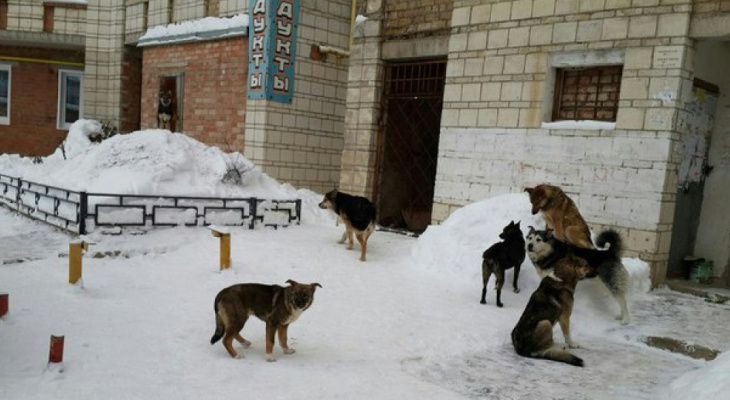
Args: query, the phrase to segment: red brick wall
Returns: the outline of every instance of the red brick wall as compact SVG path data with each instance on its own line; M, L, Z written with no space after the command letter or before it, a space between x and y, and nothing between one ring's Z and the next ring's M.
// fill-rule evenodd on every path
M10 61L11 69L11 102L10 125L0 125L0 153L21 154L31 156L44 156L52 153L65 138L68 131L56 129L57 121L58 73L59 69L81 69L81 67L20 61ZM7 56L84 63L84 52L23 48L0 46L0 55Z
M125 46L123 55L121 97L121 105L120 126L118 127L121 132L128 132L140 129L141 107L142 69L142 50L135 47Z
M141 124L143 129L157 127L157 107L159 83L159 76L179 73L183 73L183 132L209 145L215 145L226 151L231 150L242 151L244 142L247 68L247 50L248 42L243 37L234 38L196 43L146 47L143 54L142 97L142 113Z

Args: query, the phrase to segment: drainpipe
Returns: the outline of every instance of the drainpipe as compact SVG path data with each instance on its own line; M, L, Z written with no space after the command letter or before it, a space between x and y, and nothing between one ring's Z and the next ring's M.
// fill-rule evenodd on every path
M66 65L71 66L84 67L84 63L56 60L43 59L31 58L20 57L4 56L0 56L0 60L7 61L27 62L34 63L54 64L59 65Z
M354 29L356 17L356 14L357 0L352 0L351 7L351 21L349 43L349 49L351 49L353 44L354 33Z

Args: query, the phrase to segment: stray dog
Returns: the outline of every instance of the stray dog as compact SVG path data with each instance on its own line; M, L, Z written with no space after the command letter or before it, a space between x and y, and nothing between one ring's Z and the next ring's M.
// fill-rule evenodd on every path
M233 285L220 291L217 295L214 302L214 308L216 316L216 330L211 339L211 345L223 338L223 344L232 358L243 358L243 354L235 351L232 344L234 338L246 348L250 347L251 342L243 338L239 333L243 328L249 317L253 315L266 323L266 361L275 361L273 350L276 335L278 332L279 343L285 354L292 354L296 351L288 346L288 327L293 322L312 304L316 287L321 287L320 283L302 284L288 279L289 286L268 285L251 283Z
M502 232L499 236L503 241L494 244L483 253L482 273L483 281L480 304L486 304L486 298L487 284L492 273L494 273L496 278L496 293L497 291L496 303L498 307L503 307L501 300L501 290L503 286L505 277L505 270L509 269L514 267L513 289L515 293L519 293L519 289L517 283L521 265L524 262L526 254L525 247L525 239L518 223L511 221L508 225L504 227Z
M159 101L157 114L158 124L158 128L171 130L171 122L173 115L173 103L172 92L169 90L160 93L159 97Z
M576 246L590 249L594 248L591 238L590 230L575 204L559 187L545 184L541 184L533 188L524 188L528 192L530 201L532 205L532 215L541 212L546 222L546 230L551 228L554 229L556 238L561 241L567 242Z
M532 295L520 319L511 334L512 342L517 354L526 357L540 358L567 363L576 366L584 366L583 360L563 348L554 347L553 328L556 323L560 325L566 344L571 348L580 347L572 339L570 333L570 318L573 306L575 290L578 280L583 279L590 269L586 261L568 254L567 256L555 260L552 274L542 279L538 288Z
M629 275L621 260L622 241L618 233L614 230L609 229L602 232L598 235L596 242L600 248L605 248L607 243L610 247L606 250L580 248L557 240L549 231L536 230L530 226L527 236L527 252L539 275L543 278L550 273L556 260L563 258L569 253L586 260L591 269L587 276L591 279L597 275L619 304L621 312L619 318L623 324L628 324L630 320L626 297Z
M338 243L344 243L346 239L349 239L348 249L353 249L353 233L360 245L361 251L360 261L366 261L367 241L374 230L376 225L376 209L372 202L366 198L361 196L354 196L334 189L324 195L324 199L319 203L319 207L323 209L329 209L335 212L344 223L346 229Z

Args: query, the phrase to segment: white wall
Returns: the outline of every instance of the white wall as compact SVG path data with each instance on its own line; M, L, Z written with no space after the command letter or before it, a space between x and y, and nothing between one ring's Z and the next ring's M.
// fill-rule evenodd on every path
M730 259L730 209L727 202L730 197L730 76L727 72L730 68L730 42L705 41L698 43L695 59L695 71L696 77L719 86L720 92L714 130L711 137L709 156L709 165L715 167L706 180L702 209L694 253L714 262L714 276L727 276Z

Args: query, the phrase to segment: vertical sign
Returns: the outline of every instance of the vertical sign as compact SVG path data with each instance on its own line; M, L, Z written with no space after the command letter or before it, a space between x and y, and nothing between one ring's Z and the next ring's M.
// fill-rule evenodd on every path
M267 54L268 50L267 39L267 25L271 25L267 19L271 14L269 10L270 2L265 0L255 0L250 7L249 30L249 66L247 90L249 99L265 99L265 82L267 70Z
M294 66L296 54L296 37L299 6L299 0L255 0L250 8L248 99L265 99L285 103L291 103L294 89Z

